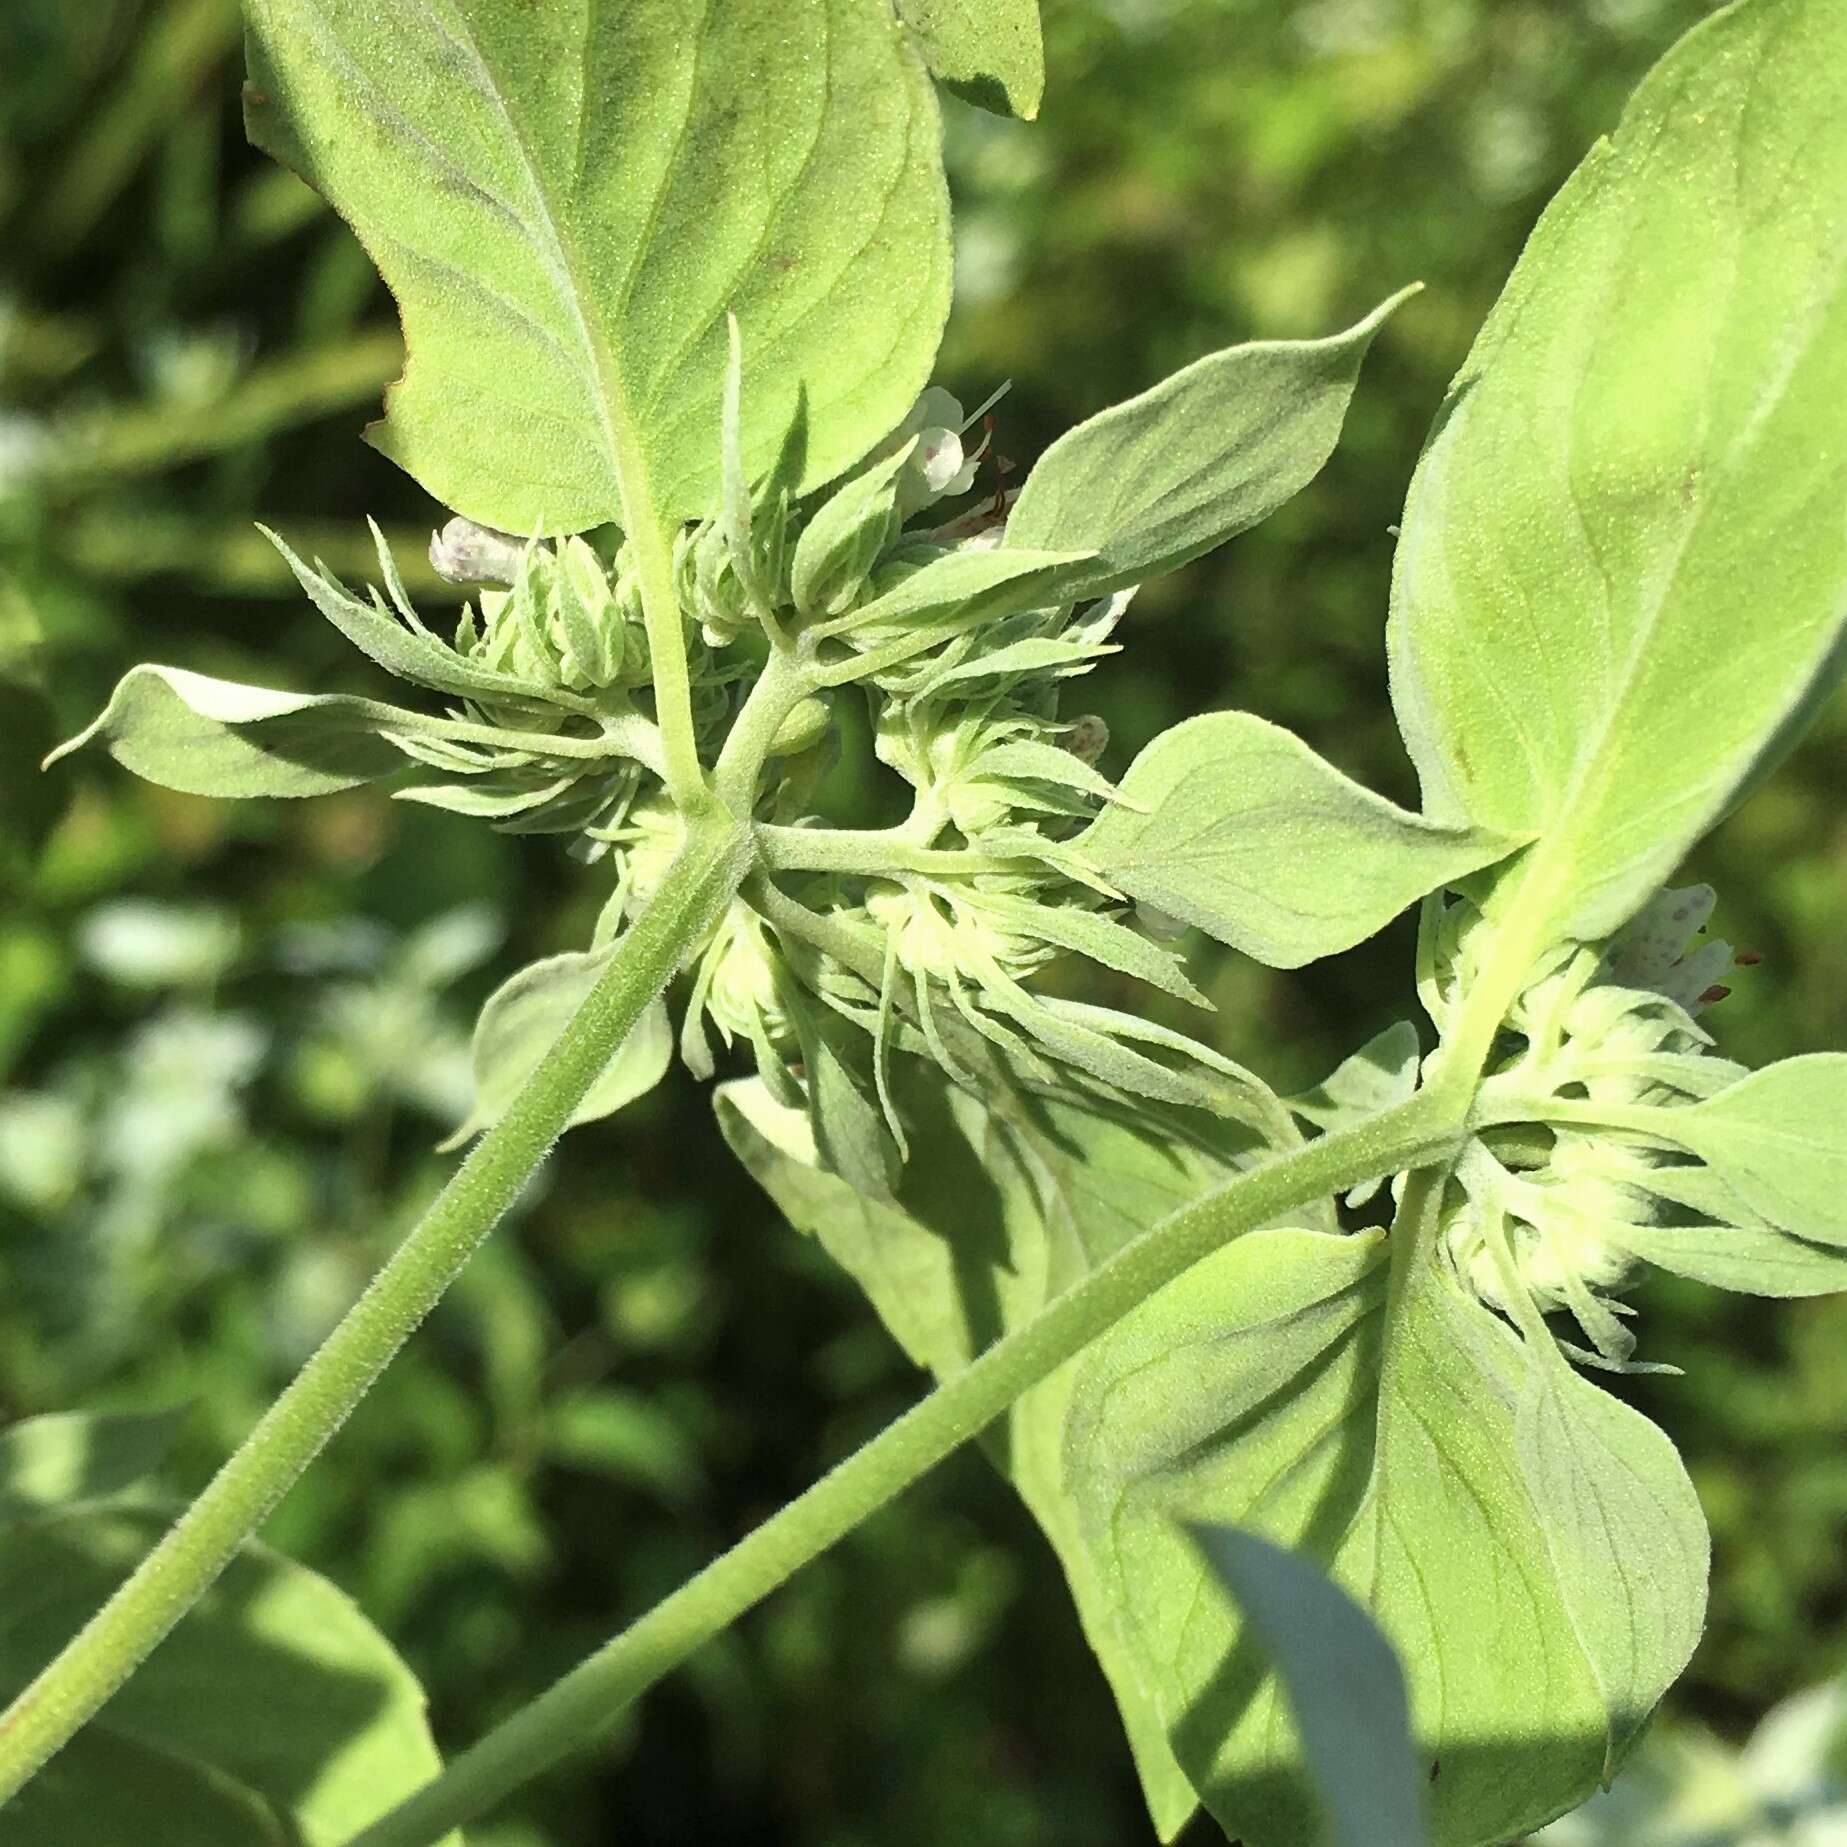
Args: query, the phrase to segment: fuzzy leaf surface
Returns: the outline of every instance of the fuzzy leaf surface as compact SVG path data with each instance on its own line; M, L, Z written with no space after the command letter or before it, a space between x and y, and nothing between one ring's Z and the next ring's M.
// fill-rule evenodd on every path
M1847 12L1833 0L1743 0L1690 32L1639 88L1613 141L1597 146L1550 205L1443 406L1412 486L1396 565L1390 633L1393 698L1432 813L1543 839L1530 864L1543 918L1561 935L1595 940L1617 928L1795 732L1807 707L1837 678L1847 609L1847 449L1839 440L1838 406L1847 399L1847 123L1838 75L1847 65Z
M1441 824L1405 812L1342 775L1291 734L1250 714L1232 712L1191 718L1159 735L1136 759L1120 783L1121 802L1105 810L1077 843L1082 856L1111 884L1273 967L1296 967L1362 942L1434 887L1503 857L1511 842L1485 829Z
M1101 1580L1120 1608L1177 1756L1221 1825L1252 1847L1314 1847L1323 1825L1297 1731L1263 1649L1209 1576L1182 1523L1236 1524L1315 1559L1371 1611L1397 1650L1408 1680L1415 1745L1428 1771L1431 1837L1441 1847L1484 1847L1519 1835L1586 1797L1692 1651L1704 1605L1706 1529L1667 1439L1587 1384L1544 1417L1521 1409L1560 1369L1555 1354L1529 1355L1508 1328L1432 1270L1411 1274L1391 1305L1384 1239L1282 1229L1248 1234L1157 1294L1089 1349L1071 1393L1065 1470Z
M1037 117L1046 79L1038 0L898 0L898 15L916 39L933 73L956 93L985 108L1027 119Z
M608 959L604 954L568 952L532 962L509 978L485 1003L475 1028L472 1052L476 1094L469 1118L451 1137L451 1145L493 1125L559 1038L600 975ZM649 1005L565 1125L571 1127L611 1115L658 1085L672 1059L673 1033L664 1000L658 998Z
M1095 562L1060 579L1066 600L1100 596L1172 571L1266 518L1312 480L1334 450L1367 348L1403 295L1393 298L1348 331L1319 341L1270 341L1227 348L1195 362L1137 397L1107 409L1059 438L1033 467L1008 520L1004 548L1095 552Z
M400 304L409 358L372 439L441 502L482 523L521 534L700 515L718 504L728 309L742 332L742 453L753 474L767 473L792 427L803 449L802 486L829 479L896 424L928 376L949 299L947 212L936 105L926 68L883 0L780 0L773 6L571 0L535 7L520 0L251 0L246 119L251 138L322 191L363 240Z

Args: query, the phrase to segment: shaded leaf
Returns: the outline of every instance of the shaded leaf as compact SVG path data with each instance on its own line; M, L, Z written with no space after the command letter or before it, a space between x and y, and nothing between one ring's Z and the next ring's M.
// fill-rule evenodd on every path
M1283 1683L1315 1784L1332 1823L1332 1847L1423 1847L1421 1774L1412 1755L1404 1679L1390 1645L1363 1607L1312 1564L1256 1535L1225 1526L1200 1526L1192 1532L1209 1565L1233 1597Z
M1290 1111L1327 1133L1346 1128L1409 1098L1415 1090L1420 1059L1420 1041L1416 1026L1401 1020L1383 1030L1338 1066L1320 1085L1287 1100Z
M1045 1100L1002 1089L977 1100L908 1055L894 1061L894 1087L912 1151L891 1204L867 1197L817 1165L805 1116L778 1108L755 1081L728 1085L717 1094L719 1121L736 1154L794 1224L811 1235L854 1277L905 1352L939 1379L951 1377L1005 1331L1018 1326L1146 1226L1233 1175L1261 1146L1256 1135L1226 1117L1084 1100L1075 1090ZM1196 1805L1189 1783L1174 1762L1118 1626L1118 1611L1079 1539L1064 1482L1060 1435L1073 1368L1066 1366L1019 1399L988 1445L1050 1537L1063 1565L1085 1629L1116 1694L1154 1818L1164 1840L1176 1833Z
M176 1409L142 1414L96 1415L76 1412L47 1414L17 1422L0 1433L0 1525L71 1503L115 1496L141 1482L160 1468L184 1413Z
M8 1812L0 1836L36 1847L96 1847L102 1840L145 1839L243 1847L336 1847L436 1774L439 1768L416 1681L354 1604L324 1579L260 1546L246 1545L216 1584L83 1732L67 1772L43 1779ZM0 1697L12 1697L104 1600L166 1528L166 1518L144 1510L93 1508L43 1516L7 1529L0 1540ZM137 1793L150 1807L127 1834L100 1831L99 1817ZM119 1788L98 1792L98 1775L123 1779ZM192 1821L197 1802L197 1833L178 1832L174 1820Z
M531 963L504 982L482 1007L473 1038L475 1100L467 1121L449 1138L451 1147L497 1122L521 1087L551 1049L606 967L608 953L567 952ZM567 1128L609 1116L653 1088L663 1077L673 1054L673 1035L664 999L657 998L648 1006L569 1119Z

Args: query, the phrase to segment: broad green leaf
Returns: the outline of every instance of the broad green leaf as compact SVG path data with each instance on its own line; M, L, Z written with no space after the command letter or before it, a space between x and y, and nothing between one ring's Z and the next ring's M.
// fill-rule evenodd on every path
M1504 856L1511 842L1485 829L1438 824L1404 811L1343 776L1293 735L1248 713L1217 713L1189 719L1161 734L1137 758L1120 784L1121 802L1105 811L1078 840L1079 853L1112 885L1274 967L1295 967L1352 946L1373 934L1428 891Z
M189 793L221 797L309 797L355 787L403 767L403 758L387 735L433 723L376 701L344 695L289 694L223 681L176 668L142 664L122 677L103 712L87 728L53 752L48 765L92 742L101 741L117 761L146 780Z
M1263 342L1228 348L1193 363L1145 393L1099 414L1057 439L1032 470L1008 521L1004 548L1095 552L1095 563L1060 580L1065 600L1096 596L1170 572L1266 518L1312 480L1334 449L1366 350L1385 319L1406 297L1401 293L1346 332L1320 341Z
M806 1117L773 1104L756 1080L724 1086L716 1101L729 1144L793 1224L811 1235L854 1277L906 1354L941 1380L952 1376L1008 1329L1017 1327L1147 1225L1231 1176L1255 1151L1255 1136L1227 1118L1086 1102L1078 1092L1043 1101L1002 1090L976 1101L916 1058L894 1059L893 1083L912 1152L893 1203L867 1197L817 1165ZM1116 1693L1157 1829L1169 1840L1196 1806L1191 1787L1174 1762L1118 1628L1118 1613L1079 1539L1063 1476L1059 1438L1073 1369L1068 1365L1018 1400L989 1447L1045 1530L1066 1572L1086 1633Z
M100 1416L84 1413L56 1413L23 1420L0 1432L0 1525L73 1503L116 1496L154 1473L163 1461L182 1418L179 1410Z
M1409 1684L1413 1734L1430 1781L1431 1834L1438 1847L1480 1847L1515 1837L1582 1799L1686 1660L1704 1607L1704 1525L1670 1448L1619 1407L1587 1409L1582 1381L1555 1386L1556 1355L1529 1355L1513 1332L1433 1270L1411 1270L1391 1299L1384 1238L1278 1229L1247 1235L1161 1291L1088 1350L1071 1393L1065 1471L1100 1578L1118 1608L1178 1757L1220 1823L1249 1847L1310 1847L1322 1836L1298 1735L1265 1656L1231 1604L1213 1589L1182 1522L1234 1523L1314 1558L1370 1609L1397 1650ZM1597 1511L1638 1550L1619 1560L1594 1530ZM1521 1411L1532 1394L1556 1391L1540 1411ZM1643 1533L1650 1508L1661 1530Z
M1193 1535L1212 1569L1231 1594L1283 1684L1319 1796L1329 1813L1333 1847L1424 1847L1420 1772L1412 1755L1404 1679L1390 1645L1365 1610L1310 1562L1255 1535L1224 1526L1201 1526Z
M1693 1107L1655 1112L1663 1132L1698 1154L1746 1207L1790 1235L1833 1246L1847 1246L1847 1054L1818 1054L1788 1059L1757 1072Z
M898 15L917 40L931 70L956 93L984 108L1028 119L1036 117L1043 94L1045 74L1038 0L898 0Z
M1526 864L1543 924L1588 941L1615 930L1789 737L1806 704L1835 677L1847 611L1847 457L1837 413L1847 394L1847 126L1839 75L1847 65L1847 11L1834 0L1744 0L1689 33L1638 90L1612 143L1599 144L1549 207L1447 399L1411 488L1396 567L1390 633L1394 701L1433 814L1543 839Z
M947 307L950 264L936 103L925 68L883 0L780 0L773 6L502 0L251 0L246 120L252 139L319 188L360 235L399 302L409 358L373 440L440 501L479 522L518 533L700 515L718 504L728 309L742 331L742 450L754 473L767 473L792 425L805 444L804 488L829 479L897 423L927 378Z
M468 1118L448 1140L451 1147L496 1123L532 1072L552 1048L606 966L607 954L567 952L531 963L504 982L484 1004L472 1038L475 1099ZM655 1087L665 1073L672 1056L673 1034L664 1000L657 998L622 1042L565 1126L572 1127L611 1115Z
M32 1847L95 1847L117 1840L185 1841L188 1847L337 1847L439 1770L415 1679L352 1602L325 1580L264 1548L248 1545L215 1586L81 1734L67 1772L51 1775L0 1819L0 1840ZM0 1532L0 1697L11 1698L105 1599L166 1527L166 1517L145 1510L95 1507L33 1518ZM147 1804L134 1828L117 1834L103 1824L113 1805L132 1815L134 1796ZM181 1832L177 1818L195 1819L197 1832Z

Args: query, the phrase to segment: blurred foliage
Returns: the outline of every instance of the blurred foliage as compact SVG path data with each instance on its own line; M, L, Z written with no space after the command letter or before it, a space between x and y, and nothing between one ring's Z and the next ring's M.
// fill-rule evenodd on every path
M390 306L360 250L300 186L243 147L232 0L8 0L0 19L0 1415L189 1401L181 1460L196 1479L235 1441L441 1179L470 1010L515 965L584 942L604 893L548 846L360 793L304 806L216 806L151 790L102 764L40 778L32 766L141 657L314 690L379 691L296 596L253 519L359 576L372 512L413 560L438 511L356 437L398 357ZM996 447L1023 465L1067 424L1229 339L1326 332L1413 277L1429 284L1374 349L1341 450L1318 483L1268 525L1140 597L1120 656L1089 682L1118 763L1172 718L1235 703L1295 727L1346 769L1402 800L1413 790L1384 699L1383 629L1394 522L1423 431L1537 211L1661 49L1706 8L1687 0L1047 0L1049 97L1033 126L947 107L959 222L959 299L942 373L971 402L1008 376ZM614 1124L577 1132L266 1535L351 1590L425 1677L445 1742L470 1738L878 1427L920 1389L853 1295L730 1164L698 1089L681 1077ZM488 1847L603 1841L1084 1847L1145 1838L1125 1747L1043 1541L978 1458L962 1456L850 1540L658 1693L598 1760L569 1768L473 1838ZM1659 1279L1641 1297L1644 1351L1687 1370L1632 1389L1683 1446L1716 1530L1714 1615L1679 1705L1738 1738L1777 1700L1840 1669L1847 1645L1847 1302L1757 1303ZM1787 768L1702 849L1694 870L1722 893L1715 930L1763 955L1713 1017L1727 1052L1753 1061L1847 1043L1847 713L1838 702ZM1410 927L1299 975L1200 955L1221 1044L1292 1088L1410 1006ZM837 790L871 817L887 791Z

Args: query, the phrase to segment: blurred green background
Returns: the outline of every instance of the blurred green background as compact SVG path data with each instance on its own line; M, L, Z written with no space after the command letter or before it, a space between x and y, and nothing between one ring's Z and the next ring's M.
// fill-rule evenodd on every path
M39 776L42 750L89 718L120 671L141 658L301 689L377 691L368 668L298 597L252 520L360 576L370 512L417 558L439 510L357 438L398 358L391 306L356 244L303 188L242 145L236 12L229 0L4 0L0 48L0 1415L192 1400L181 1477L202 1478L326 1329L447 1170L431 1146L461 1111L471 1008L519 962L585 941L603 891L551 845L360 792L307 805L215 805L144 787L99 758ZM1243 705L1296 728L1347 770L1400 799L1415 793L1385 702L1382 636L1392 532L1422 432L1539 209L1655 56L1706 7L1678 0L1047 0L1049 99L1031 126L948 105L960 286L941 379L971 402L1008 377L997 447L1024 466L1066 425L1228 340L1332 331L1410 278L1429 285L1375 346L1343 444L1319 482L1264 528L1146 593L1085 698L1111 722L1115 765L1162 725L1201 708ZM267 1534L350 1589L423 1674L445 1745L471 1738L881 1425L920 1389L853 1293L734 1170L698 1088L679 1074L631 1114L576 1134ZM471 1838L495 1847L623 1841L1082 1847L1147 1839L1125 1749L1044 1542L978 1458L949 1464L673 1679L599 1760L571 1766ZM1627 1387L1682 1445L1716 1530L1714 1613L1678 1704L1724 1735L1847 1662L1847 1301L1773 1305L1655 1281L1640 1293L1644 1353L1687 1370ZM1727 1052L1752 1061L1847 1043L1847 708L1838 701L1791 764L1701 849L1694 872L1720 888L1716 931L1762 955L1712 1017ZM1200 956L1219 1042L1285 1087L1310 1080L1411 1003L1408 922L1361 950L1295 976Z

